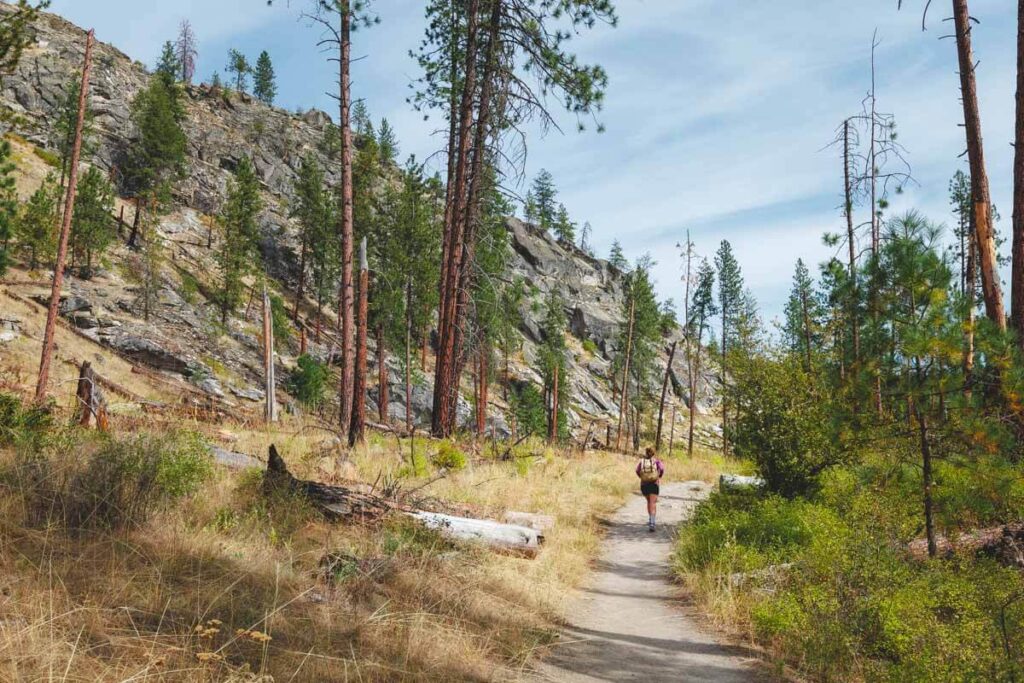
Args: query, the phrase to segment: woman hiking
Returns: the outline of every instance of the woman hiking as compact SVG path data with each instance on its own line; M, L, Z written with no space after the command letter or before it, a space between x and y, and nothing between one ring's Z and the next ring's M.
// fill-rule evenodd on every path
M657 501L660 491L660 480L664 476L665 468L661 460L656 458L654 448L647 447L643 458L639 461L636 467L636 473L641 482L641 493L646 499L649 518L648 524L649 532L654 532L656 528L656 521Z

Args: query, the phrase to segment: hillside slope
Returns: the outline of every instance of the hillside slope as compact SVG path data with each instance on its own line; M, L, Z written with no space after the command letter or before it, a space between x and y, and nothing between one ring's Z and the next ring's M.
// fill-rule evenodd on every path
M252 158L262 184L265 208L261 218L261 249L266 271L285 300L289 300L297 269L296 228L287 214L301 158L312 153L327 171L328 181L336 180L336 168L323 149L329 115L315 110L295 114L260 103L245 95L228 94L200 85L187 87L188 176L175 188L176 209L161 218L158 228L168 249L158 312L143 321L134 284L138 255L120 247L112 251L99 275L88 281L71 278L65 290L75 303L65 306L64 313L90 336L132 360L188 379L212 395L233 402L260 401L261 363L258 334L258 306L248 305L242 316L221 327L209 296L216 270L212 251L206 246L231 173L243 157ZM578 435L592 426L598 436L617 418L609 361L622 320L622 275L605 261L594 258L519 220L508 220L513 253L509 277L522 277L534 295L523 307L523 351L509 362L512 382L534 381L535 344L540 340L534 304L547 292L556 288L565 301L572 332L570 378L572 395L571 424ZM15 72L3 80L0 105L9 115L12 131L32 145L51 150L55 148L54 113L68 81L80 67L85 35L81 29L55 15L44 15L36 26L37 38ZM128 104L149 78L146 68L108 44L97 44L89 101L95 116L95 149L88 161L118 178L118 161L133 133ZM418 425L429 422L431 372L423 372L413 396L413 411ZM405 407L398 364L390 367L390 415L404 419ZM678 357L672 387L682 415L685 409L683 362ZM504 405L499 395L491 405L490 428L505 432ZM25 191L34 189L47 169L37 163L23 170ZM294 368L297 343L285 341L277 349L284 369ZM330 339L310 340L310 352L326 360L334 354ZM702 378L702 403L711 401L716 380L710 374ZM41 281L38 288L27 287L21 294L31 297L45 296L46 284ZM460 399L460 424L469 425L470 403ZM126 224L132 222L134 207L121 207ZM22 157L32 157L32 149L21 148ZM661 353L659 377L668 358Z

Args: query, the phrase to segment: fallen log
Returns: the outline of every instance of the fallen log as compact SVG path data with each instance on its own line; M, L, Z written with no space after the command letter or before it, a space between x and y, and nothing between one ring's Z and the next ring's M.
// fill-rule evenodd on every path
M505 513L503 521L508 524L522 526L530 528L540 532L546 531L554 527L555 523L555 518L550 515L513 511L509 511Z
M953 539L940 535L936 540L937 556L948 560L956 555L969 555L992 558L1004 566L1024 569L1024 521L1000 526L972 530L961 534ZM914 558L923 560L928 558L927 539L917 539L908 545L909 552Z
M747 476L732 474L721 474L719 482L719 489L723 492L731 491L754 490L765 488L766 483L763 479L753 476Z
M540 531L524 526L493 521L454 516L435 512L417 510L390 499L344 487L297 479L290 473L275 446L271 444L264 481L264 494L272 494L277 491L285 490L300 493L330 520L354 519L367 520L377 519L390 512L405 514L448 537L458 540L483 543L497 549L515 552L531 557L537 553L544 539Z

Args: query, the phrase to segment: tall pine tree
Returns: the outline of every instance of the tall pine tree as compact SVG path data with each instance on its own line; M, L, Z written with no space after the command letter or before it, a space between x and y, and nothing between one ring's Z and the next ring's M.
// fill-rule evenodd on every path
M268 52L264 50L259 56L253 74L253 92L257 99L268 105L273 105L277 92L277 88L275 72Z
M259 185L252 163L248 158L242 158L229 185L226 203L219 220L222 234L222 242L216 256L220 271L221 280L218 295L221 311L221 321L226 324L230 313L242 302L244 291L243 277L254 272L257 255L258 227L258 218L262 208Z

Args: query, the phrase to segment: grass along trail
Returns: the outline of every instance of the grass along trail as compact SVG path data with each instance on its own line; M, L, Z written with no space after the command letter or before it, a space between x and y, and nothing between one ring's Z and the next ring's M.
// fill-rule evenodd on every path
M678 599L678 591L671 581L670 555L675 537L675 526L687 519L696 505L710 493L712 485L699 481L664 484L658 506L659 528L653 535L647 531L645 501L636 493L609 521L606 539L594 573L577 598L560 644L553 647L551 656L537 668L532 680L577 683L597 681L714 681L718 683L735 683L760 680L755 653L744 648L729 645L688 617Z

